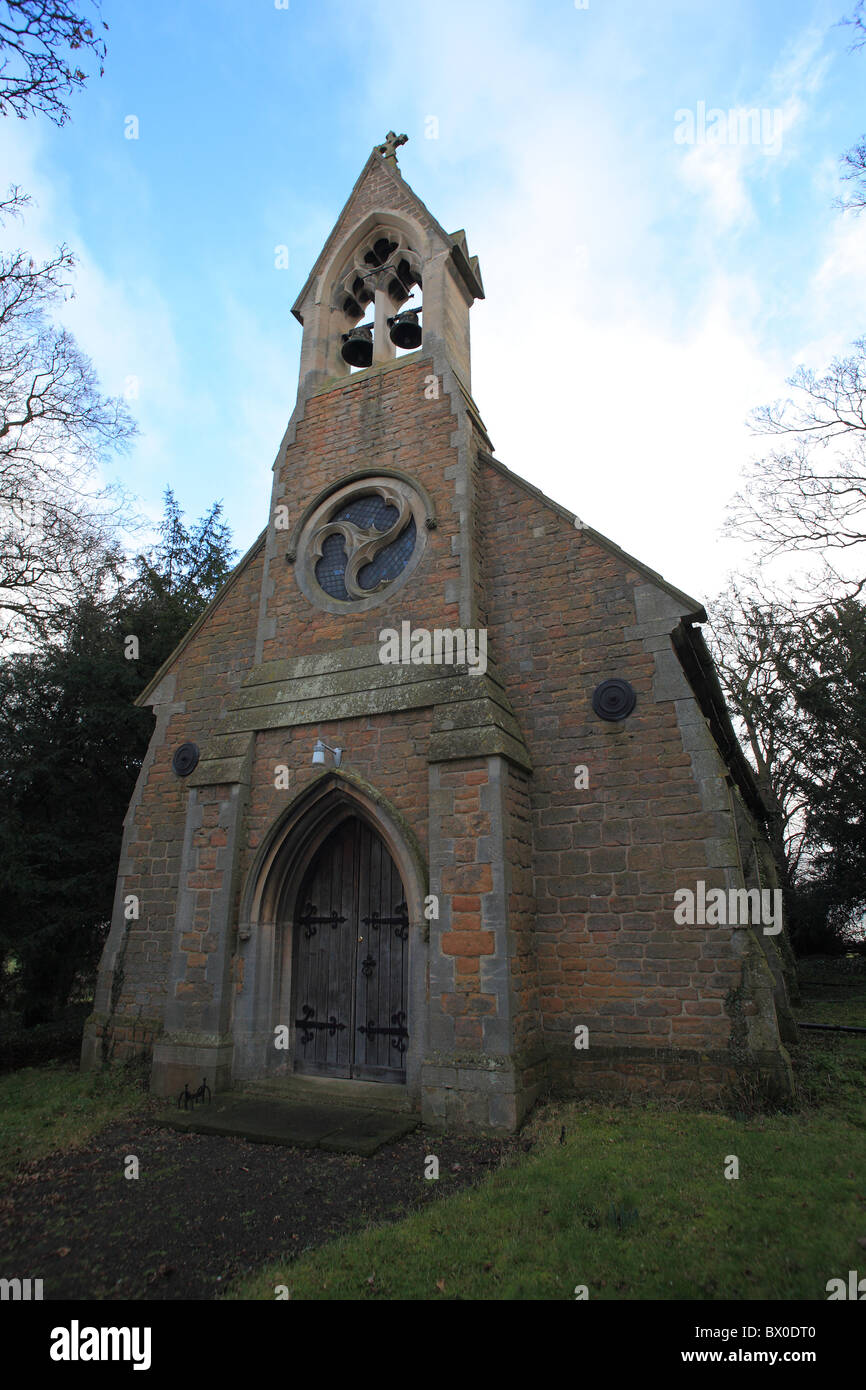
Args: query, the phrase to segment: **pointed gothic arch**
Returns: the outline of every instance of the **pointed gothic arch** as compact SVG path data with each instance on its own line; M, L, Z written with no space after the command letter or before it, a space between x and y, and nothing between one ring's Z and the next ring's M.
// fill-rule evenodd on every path
M384 288L396 310L405 305L416 287L422 288L422 255L414 238L410 239L400 227L393 225L388 217L376 220L364 236L354 238L355 245L343 256L343 267L335 277L331 294L333 307L340 309L352 321L360 320L373 303L375 288Z
M242 892L239 915L237 987L232 1025L234 1040L234 1075L238 1080L294 1072L297 1059L291 1003L295 992L292 974L297 958L296 926L299 908L298 897L319 854L342 825L357 821L380 842L398 873L406 903L407 1009L410 1021L405 1058L405 1081L408 1090L417 1089L423 1046L424 1022L423 1002L427 970L427 924L423 913L428 875L420 847L399 812L375 789L342 770L330 770L314 780L273 823L252 865ZM288 1027L289 1048L277 1050L274 1041L277 1026Z
M368 214L345 235L324 269L316 297L326 305L330 328L337 334L331 349L332 365L338 374L391 360L405 352L415 350L421 343L422 290L424 267L428 254L428 234L405 215L386 213ZM395 323L403 325L408 316L413 327L405 343ZM339 347L346 343L350 357L344 357Z
M418 221L404 212L390 210L367 213L349 227L331 251L326 262L321 269L316 298L330 304L338 293L340 284L357 260L363 261L364 252L382 235L386 234L397 240L419 258L417 269L421 269L425 260L429 259L432 249L430 232Z

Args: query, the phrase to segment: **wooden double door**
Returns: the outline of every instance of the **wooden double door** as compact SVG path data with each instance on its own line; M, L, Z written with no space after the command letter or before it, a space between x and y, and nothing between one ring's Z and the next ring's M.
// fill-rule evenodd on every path
M340 822L319 848L302 881L294 910L292 980L295 1069L307 1073L397 1082L404 1081L408 1039L407 994L409 935L408 911L402 879L381 837L361 819L351 816Z

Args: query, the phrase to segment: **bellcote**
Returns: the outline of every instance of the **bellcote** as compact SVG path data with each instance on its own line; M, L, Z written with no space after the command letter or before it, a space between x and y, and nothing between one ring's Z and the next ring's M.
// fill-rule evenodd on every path
M292 311L303 326L299 392L348 376L358 370L373 370L410 351L443 354L467 390L471 390L469 311L475 300L485 297L477 257L470 257L464 231L447 234L399 173L395 149L407 139L390 132L385 142L374 148Z

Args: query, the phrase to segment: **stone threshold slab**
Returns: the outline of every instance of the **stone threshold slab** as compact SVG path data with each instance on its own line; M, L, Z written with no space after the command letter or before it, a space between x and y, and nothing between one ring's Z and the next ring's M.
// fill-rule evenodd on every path
M268 1098L221 1098L217 1097L211 1104L199 1105L193 1110L174 1109L162 1118L164 1124L178 1131L243 1138L249 1141L301 1148L319 1148L328 1151L369 1156L386 1144L392 1143L418 1127L420 1121L417 1116L383 1111L360 1110L351 1106L291 1102Z

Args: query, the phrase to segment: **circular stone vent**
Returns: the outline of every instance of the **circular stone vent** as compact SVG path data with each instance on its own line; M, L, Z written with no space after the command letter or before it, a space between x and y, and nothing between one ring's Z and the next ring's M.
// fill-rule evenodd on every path
M185 777L192 773L199 761L199 747L193 742L185 742L175 750L172 761L173 770L179 777Z
M617 721L625 718L635 709L636 697L634 689L627 681L617 678L613 678L601 682L593 693L592 706L595 713L601 718L608 721Z

